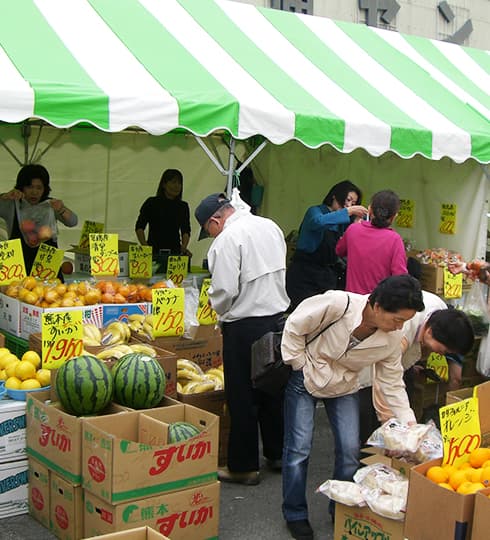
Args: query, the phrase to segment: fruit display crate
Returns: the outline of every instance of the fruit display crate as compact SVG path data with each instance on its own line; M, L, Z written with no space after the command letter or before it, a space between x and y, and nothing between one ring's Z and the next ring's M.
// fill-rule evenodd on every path
M7 332L1 330L1 334L5 337L5 345L10 351L10 352L14 354L20 359L25 352L29 349L29 345L27 340L21 338Z

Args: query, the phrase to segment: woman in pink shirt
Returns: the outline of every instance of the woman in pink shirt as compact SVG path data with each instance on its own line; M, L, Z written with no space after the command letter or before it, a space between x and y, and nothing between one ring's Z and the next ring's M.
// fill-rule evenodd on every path
M400 206L399 196L391 190L384 190L374 194L369 207L368 220L352 224L339 240L336 246L336 252L338 256L347 257L346 291L362 294L370 294L382 279L394 275L408 274L406 253L401 236L391 228Z

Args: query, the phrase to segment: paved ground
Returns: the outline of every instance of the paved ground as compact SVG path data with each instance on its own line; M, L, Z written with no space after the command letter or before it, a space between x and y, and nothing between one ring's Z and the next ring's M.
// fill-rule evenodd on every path
M281 513L281 474L265 471L261 483L257 486L243 486L228 484L221 484L220 540L243 540L258 539L277 540L289 538ZM315 489L325 480L330 477L333 467L333 445L327 419L323 409L317 409L315 440L310 465L308 492L311 523L315 531L315 540L333 540L333 529L327 510L328 499L324 495L315 493ZM0 540L54 540L55 536L27 515L0 520Z

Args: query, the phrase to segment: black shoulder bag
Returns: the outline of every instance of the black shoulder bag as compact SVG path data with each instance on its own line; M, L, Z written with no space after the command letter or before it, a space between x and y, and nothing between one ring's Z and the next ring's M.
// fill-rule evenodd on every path
M291 366L284 363L282 359L281 350L281 344L283 328L279 331L274 332L272 331L268 332L252 344L251 353L251 378L253 388L260 390L271 395L279 395L284 389L287 383L291 369ZM347 311L350 303L350 299L347 295L347 303L343 314L336 320L330 323L312 338L306 342L306 347L320 336L324 332L343 317Z

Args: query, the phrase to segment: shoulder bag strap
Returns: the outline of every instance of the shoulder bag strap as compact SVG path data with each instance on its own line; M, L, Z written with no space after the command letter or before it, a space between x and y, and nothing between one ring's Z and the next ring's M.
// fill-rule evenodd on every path
M344 311L340 317L334 321L330 323L312 338L308 341L306 343L306 347L310 344L329 328L337 322L344 316L347 311L350 304L350 298L348 294L347 295L347 302Z

